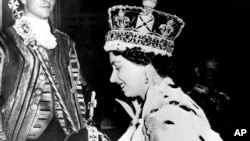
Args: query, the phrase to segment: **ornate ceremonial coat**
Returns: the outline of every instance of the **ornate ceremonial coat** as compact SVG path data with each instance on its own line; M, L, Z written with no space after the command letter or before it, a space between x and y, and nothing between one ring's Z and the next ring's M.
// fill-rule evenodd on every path
M220 141L222 140L219 134L212 130L204 112L194 101L179 88L174 88L174 82L169 78L165 78L160 85L152 86L148 91L145 102L142 109L141 109L139 104L137 102L133 102L134 108L136 112L134 114L127 104L123 102L118 100L133 119L132 123L128 129L125 133L118 141Z
M8 141L23 141L27 139L37 139L45 130L54 117L60 121L60 125L64 131L66 135L71 132L70 125L67 121L63 109L54 95L55 91L51 88L51 84L48 79L33 49L24 44L24 40L19 36L14 28L11 27L2 31L0 41L0 92L1 100L0 111L1 109L0 118L0 131L1 135L5 134ZM80 69L74 42L65 34L56 29L52 29L52 32L56 39L57 45L55 48L47 50L47 58L46 62L56 81L59 92L68 110L77 129L84 127L86 109L82 89L82 84L83 82L80 73Z

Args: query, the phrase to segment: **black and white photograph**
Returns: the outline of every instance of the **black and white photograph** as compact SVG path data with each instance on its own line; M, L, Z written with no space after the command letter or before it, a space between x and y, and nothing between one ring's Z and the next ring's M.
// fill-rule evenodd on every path
M167 0L109 0L105 1L97 0L0 0L0 141L249 141L250 128L249 123L249 78L249 51L250 2L246 0L205 0L201 1Z

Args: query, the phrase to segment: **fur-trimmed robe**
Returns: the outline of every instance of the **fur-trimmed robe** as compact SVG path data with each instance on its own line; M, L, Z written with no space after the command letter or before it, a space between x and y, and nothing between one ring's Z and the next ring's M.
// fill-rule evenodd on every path
M211 129L209 122L203 110L187 95L180 88L176 88L172 87L174 84L171 78L165 78L160 85L152 86L148 91L144 105L141 111L141 118L137 118L136 116L131 116L134 118L133 123L128 129L124 135L118 141L222 141L220 135ZM139 112L138 104L134 104L135 108ZM127 106L126 110L129 111ZM138 113L134 115L139 115Z

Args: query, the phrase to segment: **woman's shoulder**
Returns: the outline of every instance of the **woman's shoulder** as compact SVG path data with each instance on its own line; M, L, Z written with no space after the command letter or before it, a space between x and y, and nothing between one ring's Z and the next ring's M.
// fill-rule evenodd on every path
M195 102L192 98L183 92L181 88L179 87L173 87L170 82L166 82L165 84L159 87L158 88L155 93L156 97L161 97L159 98L154 98L157 99L164 99L162 100L157 100L162 104L152 104L155 105L161 105L159 106L155 106L153 107L147 117L151 117L155 119L159 122L166 123L180 123L184 122L191 123L190 121L201 121L199 122L209 127L209 123L207 118L204 112Z
M185 136L189 140L199 140L206 139L210 140L210 136L216 140L213 141L217 141L217 138L220 138L218 134L211 129L207 118L203 111L199 106L195 104L191 98L187 95L179 88L170 88L171 92L175 94L175 96L171 96L166 93L164 97L164 104L160 107L151 111L149 114L145 115L144 122L145 128L144 130L148 133L152 133L151 137L155 137L160 138L157 140L163 140L167 138L174 140L183 140Z

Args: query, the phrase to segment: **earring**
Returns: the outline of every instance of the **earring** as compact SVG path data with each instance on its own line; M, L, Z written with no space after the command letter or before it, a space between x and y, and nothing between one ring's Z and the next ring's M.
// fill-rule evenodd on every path
M145 84L148 84L149 82L149 80L146 74L145 80Z

